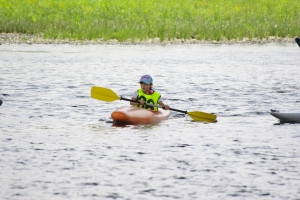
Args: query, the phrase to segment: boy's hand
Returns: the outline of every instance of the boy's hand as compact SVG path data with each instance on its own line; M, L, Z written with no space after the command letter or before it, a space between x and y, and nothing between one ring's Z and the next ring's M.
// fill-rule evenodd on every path
M139 100L139 102L142 106L145 102L143 100Z
M164 109L167 110L171 109L170 108L169 105L164 105Z

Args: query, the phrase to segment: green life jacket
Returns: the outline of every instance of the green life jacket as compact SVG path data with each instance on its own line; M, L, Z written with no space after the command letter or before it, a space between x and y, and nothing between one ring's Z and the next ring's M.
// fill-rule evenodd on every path
M158 102L161 96L158 92L154 91L152 94L148 94L144 93L142 89L138 89L137 91L138 93L137 100L142 100L147 103L150 104L158 104ZM150 106L145 104L143 105L139 105L139 107L144 108L150 110L158 110L158 107L152 106Z

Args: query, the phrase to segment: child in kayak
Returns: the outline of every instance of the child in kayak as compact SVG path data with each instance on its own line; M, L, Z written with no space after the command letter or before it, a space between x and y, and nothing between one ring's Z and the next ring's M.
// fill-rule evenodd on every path
M143 75L140 79L139 83L141 88L134 92L133 97L132 95L132 100L138 100L139 102L140 103L130 102L131 105L135 105L146 109L153 110L158 110L158 108L159 107L146 105L147 104L157 104L163 107L165 108L163 109L169 110L170 107L162 102L161 97L161 96L158 92L154 91L152 87L153 83L153 80L151 76L149 75Z

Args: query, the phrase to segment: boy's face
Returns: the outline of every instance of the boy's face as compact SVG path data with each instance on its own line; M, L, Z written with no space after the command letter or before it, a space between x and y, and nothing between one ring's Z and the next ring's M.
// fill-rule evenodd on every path
M150 89L152 85L153 84L147 84L142 82L141 81L140 86L143 91L143 92L147 93Z

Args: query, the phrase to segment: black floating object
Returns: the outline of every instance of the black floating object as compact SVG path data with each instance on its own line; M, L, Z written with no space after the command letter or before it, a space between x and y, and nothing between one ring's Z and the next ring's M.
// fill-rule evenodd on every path
M3 102L0 98L0 106L1 106Z
M295 40L299 47L300 47L300 38L295 38Z
M279 112L279 110L271 109L271 112Z

